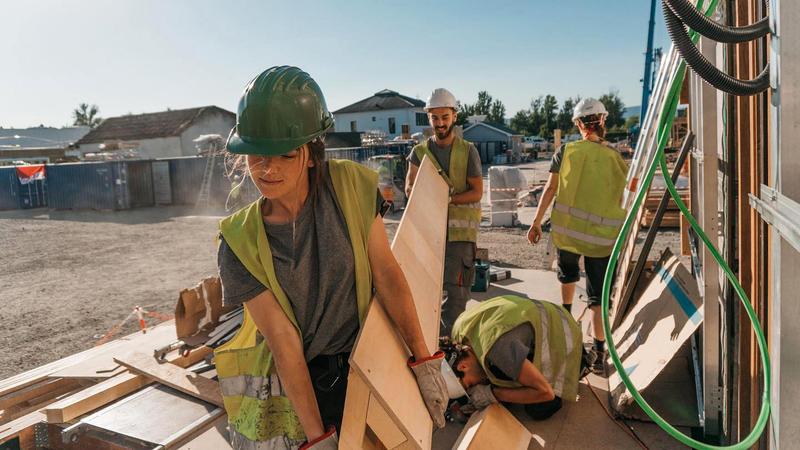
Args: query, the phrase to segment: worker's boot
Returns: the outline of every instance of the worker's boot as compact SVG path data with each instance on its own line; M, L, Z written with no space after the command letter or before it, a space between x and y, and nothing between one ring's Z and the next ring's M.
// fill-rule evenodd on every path
M594 360L591 365L591 371L595 374L601 376L605 376L605 361L608 354L604 351L600 351L592 347L591 352L594 353Z

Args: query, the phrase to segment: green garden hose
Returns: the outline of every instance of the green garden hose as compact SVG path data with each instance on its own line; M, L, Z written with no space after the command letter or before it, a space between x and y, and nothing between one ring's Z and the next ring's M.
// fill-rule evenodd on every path
M682 83L686 70L686 63L682 59L678 68L678 74L670 87L668 96L664 104L657 133L657 150L655 158L647 169L645 177L637 192L633 206L629 211L613 249L605 275L602 297L602 320L610 357L622 381L642 410L657 424L672 437L684 444L697 449L747 449L757 442L766 427L770 412L770 400L771 370L765 337L759 322L747 296L737 278L681 199L670 176L664 155L664 147L669 136L679 99ZM762 405L756 424L750 434L738 443L730 446L718 446L704 443L687 436L666 421L650 407L633 384L623 367L613 341L609 319L609 300L612 280L622 246L654 176L658 162L670 194L697 234L719 264L741 301L753 326L757 339L761 362L764 369ZM718 0L711 1L704 15L709 16L716 8ZM691 37L695 44L699 36L691 30ZM702 8L702 0L698 0L697 8Z

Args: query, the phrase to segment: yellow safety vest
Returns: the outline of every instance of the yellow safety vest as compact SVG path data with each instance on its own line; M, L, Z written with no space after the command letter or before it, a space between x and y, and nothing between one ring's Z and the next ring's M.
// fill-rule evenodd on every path
M563 153L561 166L558 176L559 183L551 216L553 243L559 249L590 257L602 257L609 256L626 214L625 210L619 206L625 185L628 167L620 155L614 150L604 145L585 140L566 144Z
M578 383L582 353L582 334L579 326L570 314L561 306L551 303L509 295L505 295L487 300L461 314L454 324L452 334L454 342L469 344L492 384L497 386L512 388L523 387L519 382L499 379L493 375L485 360L486 356L494 344L503 334L524 323L530 323L534 330L535 344L533 364L539 369L554 391L555 395L567 401L577 401Z
M461 138L456 137L451 148L449 171L446 175L441 166L429 148L427 140L415 146L413 150L420 161L427 154L439 173L451 188L451 192L455 194L464 192L468 189L467 180L467 167L469 159L469 142ZM481 206L479 201L474 203L454 205L448 205L448 242L460 241L476 242L481 218Z
M289 440L295 445L305 439L303 430L292 406L281 385L274 368L271 353L246 307L242 326L233 339L215 350L215 363L235 448L269 448L272 443ZM350 161L330 160L328 165L336 198L343 212L354 255L356 291L359 318L362 324L372 295L372 283L367 250L369 231L375 218L376 172ZM277 280L261 212L261 199L220 221L220 229L224 239L248 271L274 294L282 310L300 333L299 326L287 297Z

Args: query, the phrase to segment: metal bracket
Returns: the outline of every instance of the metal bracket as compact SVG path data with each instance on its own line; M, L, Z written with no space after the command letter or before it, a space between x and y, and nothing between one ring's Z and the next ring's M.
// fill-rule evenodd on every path
M752 208L756 210L764 221L773 227L781 237L800 253L800 204L791 199L774 189L765 185L761 185L761 199L752 194L749 194L749 202Z
M40 422L34 425L34 436L35 444L37 448L47 448L50 446L49 437L48 424L44 422Z

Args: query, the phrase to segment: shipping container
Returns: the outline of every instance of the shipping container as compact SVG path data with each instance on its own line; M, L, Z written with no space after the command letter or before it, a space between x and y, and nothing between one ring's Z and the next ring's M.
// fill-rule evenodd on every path
M129 205L126 184L126 173L124 164L119 162L91 162L87 163L75 163L47 165L47 180L49 188L49 207L55 209L81 209L112 210L127 209Z
M123 162L123 166L127 169L126 177L130 208L155 206L152 164L148 159L147 161L127 161Z
M0 170L0 210L19 209L18 188L19 184L15 168L13 167L2 167Z

